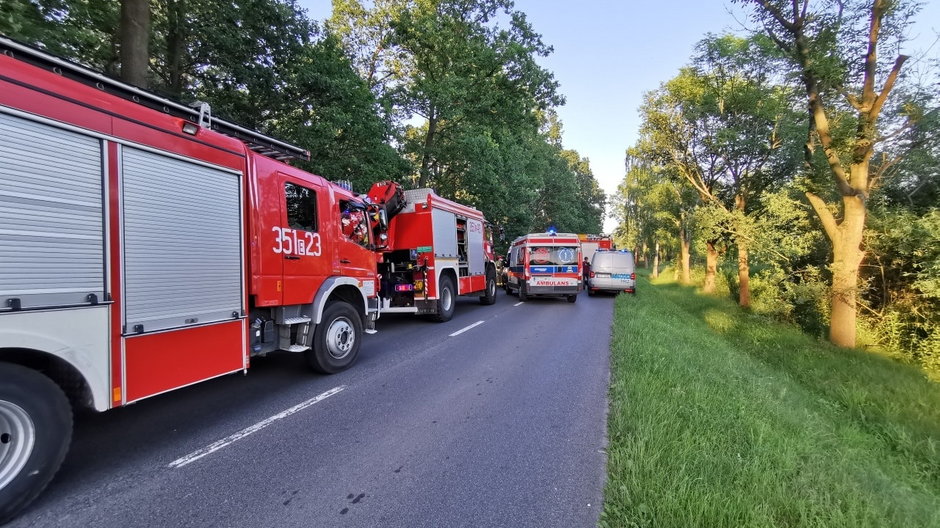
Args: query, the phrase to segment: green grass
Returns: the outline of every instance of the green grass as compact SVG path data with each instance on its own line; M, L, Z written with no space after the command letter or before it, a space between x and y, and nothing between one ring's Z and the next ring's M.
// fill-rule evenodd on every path
M864 352L834 348L788 327L742 311L728 300L696 294L692 288L640 279L637 297L621 295L616 301L608 427L608 473L601 527L787 527L791 526L898 527L940 527L940 384L930 382L919 369Z

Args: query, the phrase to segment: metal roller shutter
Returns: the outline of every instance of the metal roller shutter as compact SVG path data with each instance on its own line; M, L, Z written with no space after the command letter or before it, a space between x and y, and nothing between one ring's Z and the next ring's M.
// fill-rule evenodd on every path
M104 300L105 278L102 147L99 139L27 119L0 113L0 247L0 311L9 310L17 301L23 309L88 304L91 299Z
M241 175L145 151L126 147L122 149L123 183L123 229L124 287L126 333L148 332L232 319L235 314L241 316L243 276L242 272L241 197Z

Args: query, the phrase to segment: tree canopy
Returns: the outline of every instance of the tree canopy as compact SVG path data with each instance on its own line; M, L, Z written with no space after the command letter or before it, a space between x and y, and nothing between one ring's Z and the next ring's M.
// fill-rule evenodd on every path
M309 149L313 158L302 167L333 180L351 180L358 191L365 191L372 182L391 179L413 187L433 187L441 194L480 208L508 237L554 225L560 230L600 232L606 198L590 171L589 161L561 146L560 138L547 133L556 107L565 101L552 74L537 62L553 51L509 0L420 0L336 1L332 18L323 25L308 19L294 0L234 0L223 7L210 0L124 0L120 3L79 0L10 0L0 5L0 32L174 98L210 102L213 113ZM143 77L129 77L132 67L122 67L132 46L146 46L150 59ZM147 14L148 23L143 42L121 42L122 28ZM149 6L149 12L122 18L122 7Z

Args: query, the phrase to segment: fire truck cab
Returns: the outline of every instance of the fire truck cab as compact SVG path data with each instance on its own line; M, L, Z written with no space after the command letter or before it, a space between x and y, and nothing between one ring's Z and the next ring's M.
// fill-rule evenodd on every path
M522 302L531 296L564 296L570 304L576 302L578 294L583 288L581 245L577 234L556 233L550 232L530 234L519 237L512 242L509 253L505 287L507 293L517 293Z
M381 182L374 185L368 194L370 200L383 205L388 224L384 239L379 241L377 270L380 276L380 312L385 313L411 313L429 315L439 321L448 321L453 317L456 297L462 295L479 295L481 303L489 305L495 302L497 282L491 227L478 210L438 196L433 190L425 188L404 191L395 182Z

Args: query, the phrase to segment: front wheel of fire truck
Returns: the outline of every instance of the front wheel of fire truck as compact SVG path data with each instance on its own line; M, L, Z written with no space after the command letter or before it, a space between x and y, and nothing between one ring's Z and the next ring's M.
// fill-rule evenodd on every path
M63 391L47 377L35 371L18 365L0 363L0 524L7 522L37 497L51 480L65 457L71 439L72 427L72 415L70 405Z
M489 268L486 274L486 283L484 293L480 298L481 305L491 305L495 303L496 299L497 287L496 274L494 268Z
M447 322L453 317L455 310L455 288L453 280L450 275L442 275L439 282L438 301L438 312L435 318L438 322Z
M351 367L357 359L362 338L362 323L358 312L348 303L341 301L337 301L328 305L323 314L321 323L316 326L313 347L305 352L306 359L309 365L313 370L326 374L334 374Z

